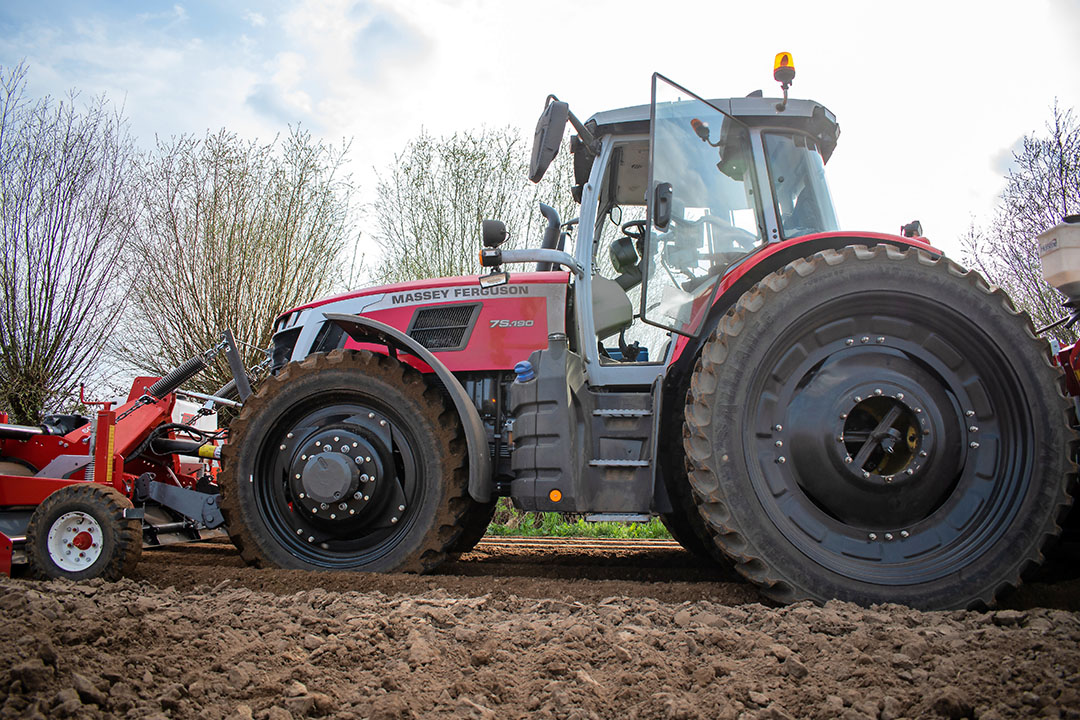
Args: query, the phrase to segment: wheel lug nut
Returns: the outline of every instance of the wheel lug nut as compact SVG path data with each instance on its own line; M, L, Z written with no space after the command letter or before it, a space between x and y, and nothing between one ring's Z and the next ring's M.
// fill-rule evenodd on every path
M368 463L372 462L372 458L369 456L368 456L364 458L365 462L369 462Z
M854 401L857 403L862 401L862 397L858 395L857 395L855 396L854 397Z
M363 495L359 492L355 492L357 493L354 493L353 498L359 500L362 496Z
M340 503L338 507L339 510L346 510L348 506L347 505L346 503Z
M861 343L868 343L870 338L867 336L863 336L860 340Z
M852 339L848 339L846 340L845 341L845 345L850 346L854 344L854 340Z
M870 473L869 472L864 470L862 474L864 479L868 479L870 477Z
M320 508L321 510L325 510L328 509L328 505L325 503L320 503Z
M968 430L973 433L978 432L978 427L974 425L970 426L969 426Z
M307 460L308 458L309 457L305 454L301 456L301 460Z
M295 479L301 479L301 474L297 473L296 475L295 473Z
M920 451L919 456L924 458L928 456L928 453L925 451Z
M281 444L279 449L282 451L286 450L286 446L285 444Z
M301 492L301 493L298 494L298 496L301 500L302 499L305 497L305 494Z
M314 541L314 537L313 536L309 536L308 539L307 539L309 543L312 543Z
M780 432L783 430L783 426L779 424L775 424L774 428L775 431Z
M874 390L874 395L877 396L881 396L884 392L879 388L878 388Z
M876 338L876 342L879 343L884 343L885 339L883 336L880 336Z
M868 537L871 541L876 541L877 539L877 534L875 533L870 533L869 532Z
M330 519L336 519L336 514L332 513L331 512Z
M893 536L891 533L887 533L885 534L885 538L888 542L889 541L893 540Z
M358 447L358 443L356 442L352 442L352 447L354 448Z
M399 505L398 508L399 511L404 511L405 509L405 505Z
M380 419L379 424L381 427L385 427L387 424L385 420L381 420Z
M910 468L908 468L905 472L907 475L912 476L914 473L914 469Z
M294 437L294 433L290 432L288 433L287 434L287 438L291 439L292 438Z
M779 456L775 461L779 464L785 464L787 459L783 456Z
M321 441L317 441L314 443L315 447L321 447L322 444Z
M967 410L964 414L968 417L972 417L976 414L974 410Z
M775 447L779 448L783 447L783 442L780 440L778 440L774 442Z
M350 449L348 445L342 445L340 449L342 453L347 453Z
M910 534L909 533L908 531L904 530L902 530L900 534L902 538L908 538Z
M847 464L849 464L853 462L853 458L849 456L847 457L845 457L844 462Z
M370 498L370 496L368 495L364 495L363 497L364 501L368 501Z
M375 414L369 412L368 418L370 419L374 419L375 418Z
M341 439L337 436L334 436L333 441L335 442L339 442L340 440Z
M298 528L296 531L298 535L301 535L302 533L302 529Z
M844 441L843 435L840 435L836 437L837 442L843 443Z
M978 442L971 442L968 446L973 449L978 449L980 446Z
M840 415L840 419L847 419L848 416L847 413L843 413Z
M391 524L396 523L398 522L398 518L396 517L392 517L391 520Z
M318 509L319 508L312 508L311 510L312 514L313 514L317 513Z

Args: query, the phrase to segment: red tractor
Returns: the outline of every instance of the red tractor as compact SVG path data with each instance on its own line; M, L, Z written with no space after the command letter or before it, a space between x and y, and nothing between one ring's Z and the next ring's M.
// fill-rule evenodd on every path
M200 429L199 417L212 416L217 403L240 407L236 399L251 395L248 373L244 370L231 333L225 332L218 346L191 359L162 378L136 377L127 400L114 410L111 402L83 404L103 406L94 419L76 414L48 415L39 426L13 425L0 413L0 571L10 575L12 564L28 563L32 575L77 580L101 577L112 581L132 571L144 547L210 538L224 522L219 508L216 481L200 462L184 462L184 457L216 459L224 431ZM221 351L227 356L235 378L212 396L186 392L207 402L191 416L173 423L176 394L182 384L207 367L208 362Z
M1075 472L1071 407L1047 345L1003 293L933 249L914 222L899 235L840 231L823 174L840 134L834 115L817 102L787 98L784 64L777 62L785 97L706 100L655 74L651 104L599 113L583 123L551 96L536 131L530 175L537 182L554 157L569 120L579 218L563 224L551 207L541 249L502 249L502 223L484 222L482 263L491 273L369 288L288 310L275 321L273 374L244 407L223 453L222 508L232 538L248 563L297 568L424 572L476 544L501 496L525 510L584 513L589 519L639 521L658 515L684 547L705 557L727 557L769 597L779 601L839 599L941 608L988 604L1038 561L1070 506ZM535 262L534 271L509 274L503 265Z

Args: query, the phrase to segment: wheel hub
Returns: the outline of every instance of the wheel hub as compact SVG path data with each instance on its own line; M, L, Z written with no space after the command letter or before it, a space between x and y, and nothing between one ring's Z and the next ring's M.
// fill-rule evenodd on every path
M89 568L101 557L103 533L102 527L94 517L81 511L76 511L61 515L50 527L46 542L47 550L52 561L61 569L70 572L79 572Z
M790 467L803 491L825 512L847 524L860 528L903 527L918 522L939 506L949 494L963 454L956 451L960 421L948 410L953 406L945 390L923 367L901 353L879 348L872 351L847 351L832 356L808 378L789 404L786 415L791 459ZM952 447L951 457L942 449Z
M354 518L367 506L376 491L381 474L379 452L363 435L350 428L327 428L307 437L293 455L290 467L290 487L294 500L306 514L318 519L334 522Z

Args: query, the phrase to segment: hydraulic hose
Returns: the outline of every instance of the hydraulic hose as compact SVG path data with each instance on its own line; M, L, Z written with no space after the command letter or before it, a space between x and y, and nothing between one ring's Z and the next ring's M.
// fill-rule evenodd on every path
M202 356L194 356L180 365L158 381L148 389L148 393L155 398L160 399L177 389L185 382L203 370L207 368L207 364Z

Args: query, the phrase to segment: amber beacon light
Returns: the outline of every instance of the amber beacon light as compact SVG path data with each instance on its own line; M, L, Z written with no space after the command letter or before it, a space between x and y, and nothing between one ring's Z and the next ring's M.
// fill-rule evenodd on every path
M780 83L783 93L783 101L775 106L778 112L782 112L785 110L788 97L788 90L795 76L795 69L792 55L788 52L781 52L776 55L774 61L774 69L773 74L776 81Z

